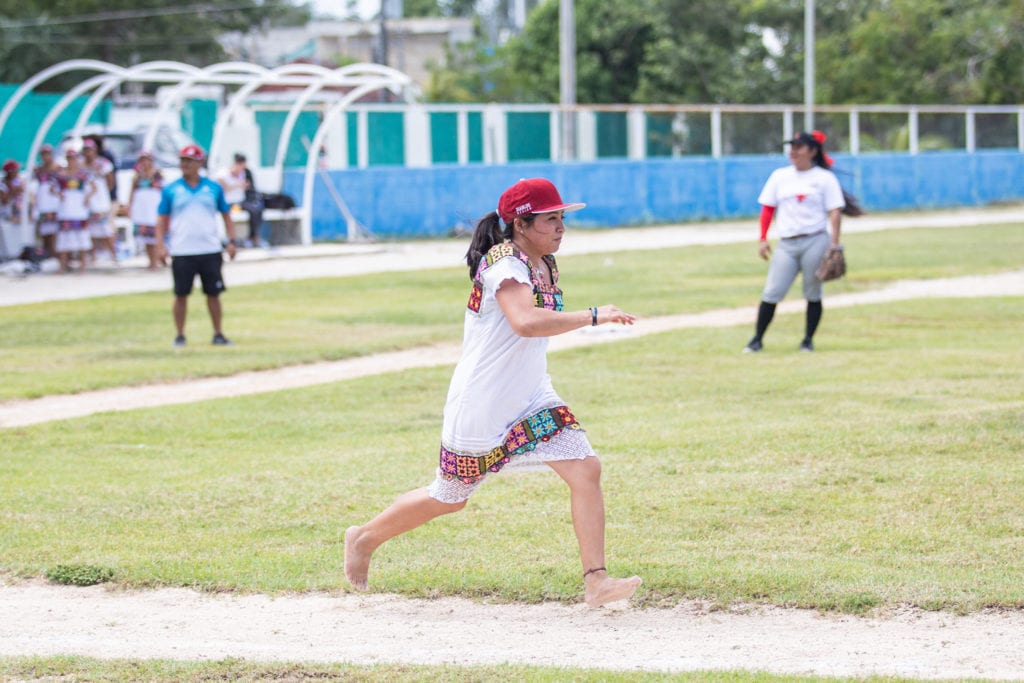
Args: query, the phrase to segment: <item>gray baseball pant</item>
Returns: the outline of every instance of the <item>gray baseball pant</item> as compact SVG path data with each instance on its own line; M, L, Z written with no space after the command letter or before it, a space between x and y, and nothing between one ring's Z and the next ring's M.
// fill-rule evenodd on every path
M821 302L823 285L815 273L832 240L826 230L809 235L780 239L770 261L765 287L761 296L764 302L776 304L786 296L798 273L802 271L803 297L810 302Z

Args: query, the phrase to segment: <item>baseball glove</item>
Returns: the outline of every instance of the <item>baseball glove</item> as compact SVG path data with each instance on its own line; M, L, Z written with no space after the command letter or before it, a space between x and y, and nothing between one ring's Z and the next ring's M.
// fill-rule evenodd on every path
M823 281L828 281L840 278L846 273L846 265L843 247L840 245L835 247L830 247L825 254L816 271L816 276Z

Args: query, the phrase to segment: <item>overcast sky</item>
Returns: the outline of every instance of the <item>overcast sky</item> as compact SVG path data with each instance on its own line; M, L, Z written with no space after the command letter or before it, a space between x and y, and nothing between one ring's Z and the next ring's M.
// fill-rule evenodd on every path
M343 13L345 5L344 0L313 0L312 4L317 15L333 15L337 16ZM378 13L380 8L380 0L358 0L358 6L360 15L365 18L371 17Z

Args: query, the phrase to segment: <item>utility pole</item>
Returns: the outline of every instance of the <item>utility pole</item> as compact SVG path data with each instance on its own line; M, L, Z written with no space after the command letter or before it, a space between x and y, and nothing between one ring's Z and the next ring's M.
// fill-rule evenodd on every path
M805 34L804 38L805 42L804 77L805 106L804 127L807 132L814 129L814 113L813 109L815 98L815 7L814 0L805 0Z
M386 23L386 18L387 3L382 0L379 15L379 28L377 52L377 63L388 66L388 39Z
M576 160L575 120L576 116L574 109L576 102L576 54L574 0L560 0L559 18L560 26L560 94L561 116L561 139L562 161Z

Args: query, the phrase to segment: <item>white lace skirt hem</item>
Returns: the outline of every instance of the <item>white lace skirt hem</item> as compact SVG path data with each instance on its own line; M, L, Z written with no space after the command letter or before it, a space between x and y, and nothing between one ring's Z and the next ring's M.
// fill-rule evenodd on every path
M584 430L580 429L565 429L547 441L540 441L534 450L518 455L514 455L501 470L526 470L545 469L547 462L567 460L580 460L595 455ZM438 467L435 479L429 487L429 496L443 503L459 503L467 500L476 488L490 476L501 473L489 473L478 481L468 484L458 479L446 479Z

